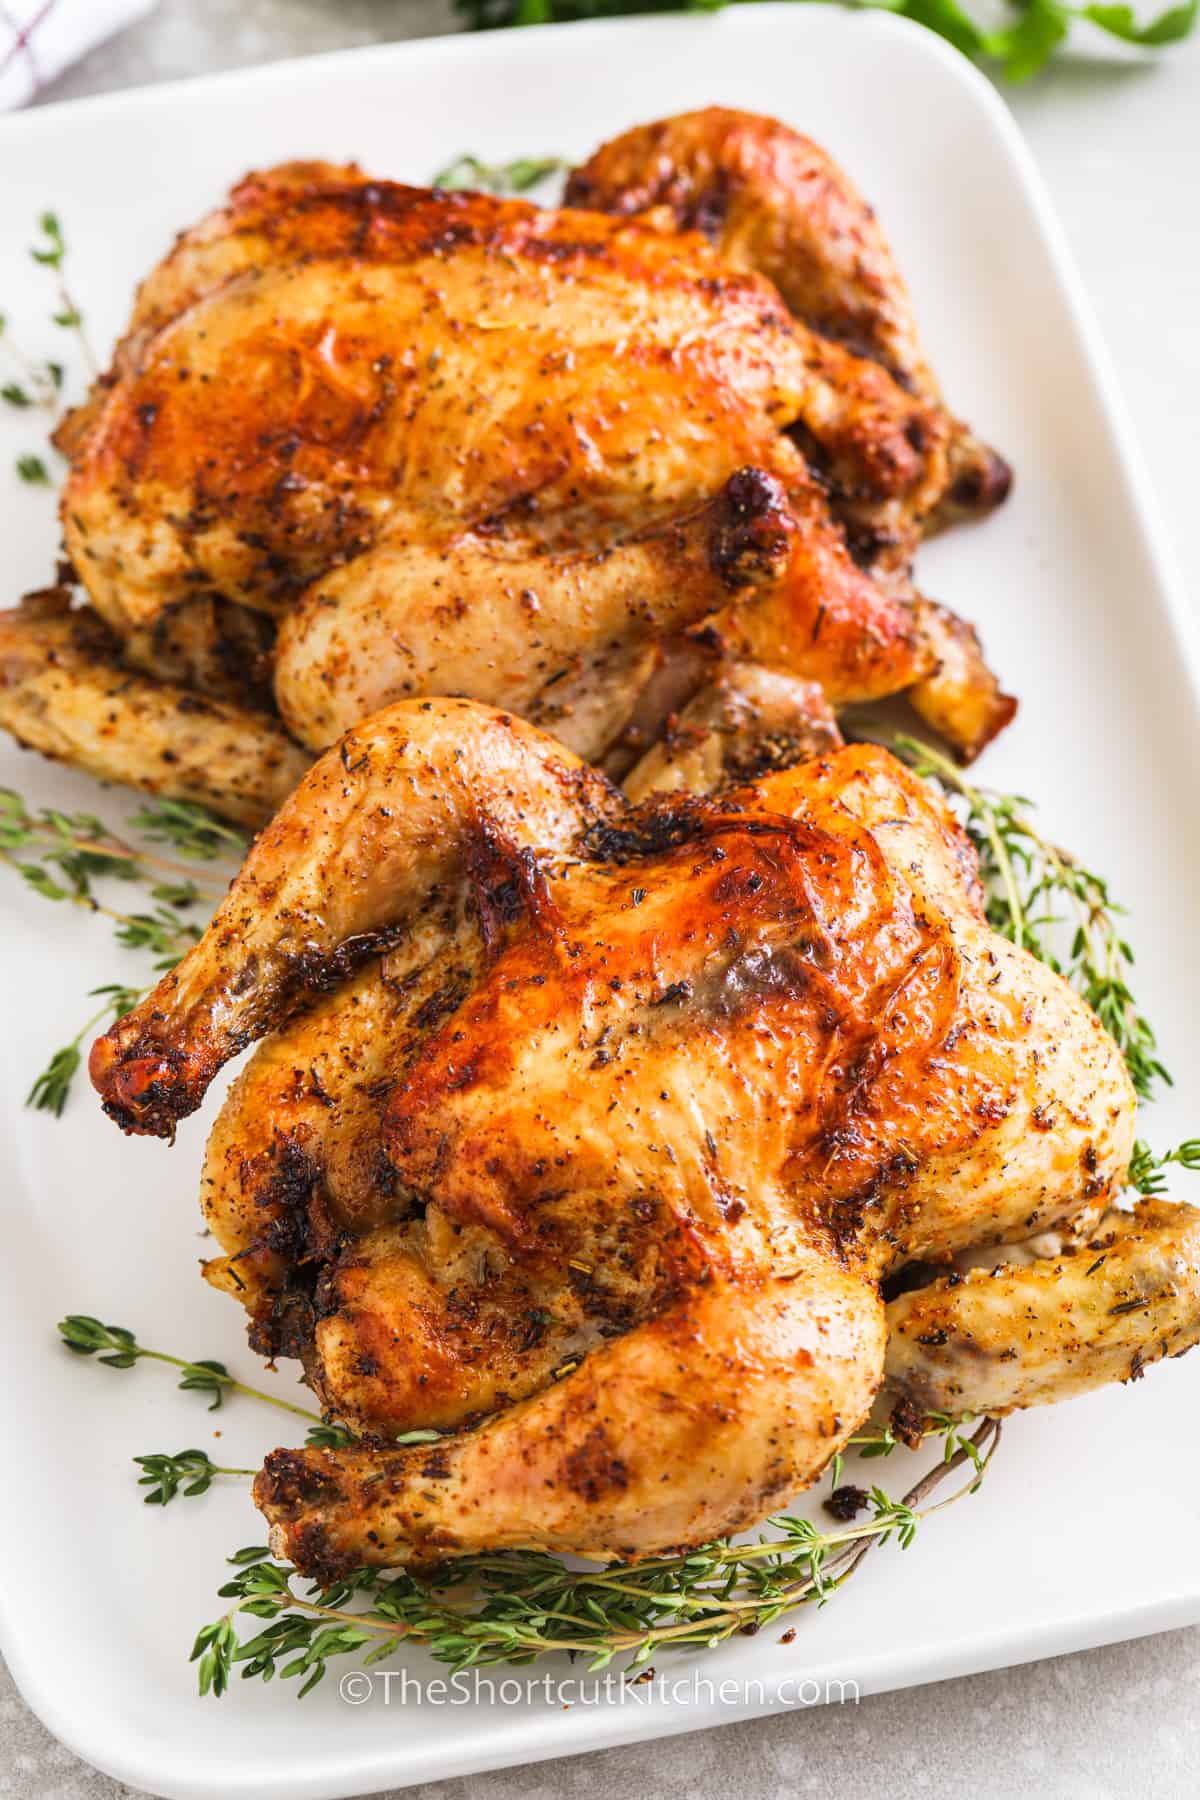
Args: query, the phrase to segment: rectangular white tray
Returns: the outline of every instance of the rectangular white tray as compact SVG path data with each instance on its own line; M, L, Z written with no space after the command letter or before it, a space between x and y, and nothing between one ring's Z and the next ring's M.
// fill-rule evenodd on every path
M777 113L831 148L877 206L912 285L929 349L954 405L1014 460L1019 483L999 517L934 544L921 557L922 584L980 623L992 660L1023 701L1018 723L986 757L986 779L1037 795L1049 828L1103 868L1132 910L1143 996L1179 1085L1146 1126L1161 1145L1198 1124L1200 978L1193 955L1200 878L1198 664L1088 316L1040 185L1009 116L986 82L932 36L881 15L759 5L722 14L475 36L356 52L30 113L0 123L0 298L16 333L53 355L46 279L26 254L38 213L58 209L71 244L71 272L97 339L106 346L125 318L134 282L245 168L292 156L358 157L371 172L421 182L464 149L494 160L543 151L578 155L629 123L714 101ZM49 906L0 880L6 1236L0 1318L6 1475L0 1487L0 1642L27 1700L68 1744L119 1779L161 1795L318 1800L709 1725L788 1703L780 1683L854 1681L864 1693L978 1670L1200 1620L1200 1444L1193 1429L1200 1356L1071 1406L1016 1419L984 1492L932 1525L905 1556L888 1549L827 1610L801 1613L791 1645L774 1629L727 1646L699 1665L706 1676L752 1684L737 1704L348 1706L331 1680L299 1706L287 1686L238 1685L220 1705L197 1699L185 1654L197 1624L215 1615L225 1553L262 1535L245 1492L225 1489L161 1512L139 1506L131 1456L196 1443L249 1462L276 1441L273 1420L246 1402L211 1416L152 1365L119 1375L60 1352L53 1323L68 1310L94 1311L186 1356L221 1356L254 1379L237 1312L198 1281L197 1168L211 1105L167 1147L121 1139L81 1085L61 1123L21 1107L32 1072L80 1020L82 993L120 968L103 923ZM17 451L34 447L31 414L0 419L0 540L4 545L3 605L49 578L56 546L52 501L9 474ZM0 743L0 782L123 819L126 798L21 755Z

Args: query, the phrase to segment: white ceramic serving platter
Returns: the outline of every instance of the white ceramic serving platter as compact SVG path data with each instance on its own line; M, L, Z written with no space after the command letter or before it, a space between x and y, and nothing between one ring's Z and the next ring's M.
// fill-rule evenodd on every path
M546 151L577 155L633 122L714 101L777 113L831 148L877 205L911 283L931 356L956 407L1011 456L1019 475L1013 501L990 523L951 535L922 554L922 584L980 623L992 659L1023 701L1018 723L986 757L987 779L1038 796L1048 828L1105 870L1131 907L1143 995L1179 1084L1144 1127L1161 1146L1198 1123L1200 976L1194 954L1199 877L1197 661L1087 313L1035 172L1004 107L983 79L929 34L876 14L765 5L726 13L460 38L368 50L30 113L0 123L0 300L14 336L54 355L47 279L26 254L37 214L56 207L70 239L70 271L97 341L106 346L125 318L134 282L245 168L292 156L356 157L377 174L422 181L464 149L493 160ZM6 1253L0 1268L5 1474L0 1486L0 1640L24 1695L62 1740L123 1781L161 1795L317 1800L705 1726L788 1704L799 1679L856 1683L862 1693L969 1672L1200 1620L1200 1443L1194 1430L1200 1358L1154 1370L1144 1382L1014 1421L984 1491L931 1525L908 1554L886 1549L828 1609L801 1613L790 1645L773 1629L723 1648L696 1666L718 1686L688 1702L645 1695L628 1704L348 1705L331 1680L299 1706L287 1685L238 1684L221 1704L197 1699L185 1654L197 1624L215 1616L225 1553L262 1535L244 1489L227 1488L161 1512L139 1506L129 1458L142 1451L205 1444L219 1460L250 1463L277 1441L273 1416L245 1401L212 1416L152 1364L118 1375L59 1350L53 1323L68 1310L92 1311L135 1328L145 1343L226 1361L256 1379L236 1311L200 1283L196 1176L210 1105L173 1147L121 1139L80 1086L61 1122L21 1107L31 1075L83 1017L83 990L136 966L99 921L47 904L0 879ZM52 500L9 475L16 452L36 447L37 420L0 408L1 605L48 579L56 547ZM94 807L119 824L128 799L18 753L2 742L0 776L37 800ZM722 1704L720 1682L746 1684Z

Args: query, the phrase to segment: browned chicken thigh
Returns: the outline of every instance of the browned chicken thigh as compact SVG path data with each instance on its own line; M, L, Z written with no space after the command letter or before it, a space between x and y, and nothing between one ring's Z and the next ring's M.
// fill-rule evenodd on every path
M786 697L757 672L732 671L687 727L687 753L720 791L652 793L671 770L652 750L636 806L536 727L467 701L400 702L353 731L319 761L256 844L202 943L92 1049L91 1074L109 1112L126 1130L171 1135L229 1056L264 1039L228 1095L209 1144L202 1199L221 1252L205 1273L246 1305L259 1349L299 1357L322 1404L365 1439L347 1450L278 1451L255 1488L279 1551L319 1577L359 1564L520 1545L633 1557L747 1526L816 1477L887 1382L910 1406L1023 1405L1135 1370L1200 1335L1200 1246L1187 1209L1159 1205L1125 1236L1101 1218L1122 1186L1134 1133L1134 1095L1119 1051L1059 976L987 927L971 847L939 797L884 751L862 745L774 768ZM895 1301L892 1359L880 1283L891 1271L1056 1231L1080 1244L1106 1231L1114 1259L1093 1303L1074 1306L1096 1257L1077 1259L1056 1313L1052 1283L1017 1269L1003 1284L957 1277ZM385 1440L420 1426L449 1434L433 1445L389 1448Z
M679 651L752 661L819 685L834 708L904 691L969 756L1012 715L969 630L914 593L908 571L919 537L953 511L985 511L1003 495L1002 466L946 414L917 348L906 297L869 210L821 153L774 122L716 111L656 128L673 145L672 183L636 182L640 157L659 167L659 138L620 140L580 171L572 190L609 210L559 209L370 180L354 167L297 163L246 178L221 209L186 234L144 284L110 372L58 434L71 465L61 510L69 561L136 683L137 706L123 709L103 668L60 659L61 633L36 610L6 615L0 649L0 722L33 746L161 791L197 792L161 753L197 693L243 713L247 744L261 740L264 718L314 754L360 719L398 698L447 692L518 710L594 761L623 746L648 684ZM633 206L713 186L712 159L728 201L716 246L678 224L713 223L708 200L626 218ZM246 791L214 743L202 797L245 817ZM111 730L97 738L71 719L73 695L86 718L108 702ZM857 286L841 273L853 234ZM824 170L821 205L808 168Z

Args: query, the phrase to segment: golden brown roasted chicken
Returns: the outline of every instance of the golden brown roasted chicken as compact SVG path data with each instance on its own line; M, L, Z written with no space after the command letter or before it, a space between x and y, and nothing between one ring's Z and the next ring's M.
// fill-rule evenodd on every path
M906 293L870 210L826 156L773 121L713 109L618 139L574 176L566 209L374 182L353 167L294 163L243 180L225 206L185 234L143 285L111 370L59 434L71 465L62 507L66 553L90 604L80 623L62 591L0 618L0 721L24 741L102 774L195 799L257 824L290 789L300 764L360 719L402 696L451 693L518 710L592 760L646 739L705 677L704 659L730 655L817 682L834 707L906 691L927 720L970 756L1012 715L967 626L914 592L908 570L923 532L1003 498L1008 470L945 411L918 345ZM257 785L245 776L262 751L267 760Z
M222 1253L205 1273L246 1305L259 1349L298 1357L323 1405L366 1439L345 1450L276 1451L255 1486L279 1552L319 1577L360 1564L519 1545L632 1557L748 1526L815 1477L863 1417L885 1377L911 1408L1002 1410L1135 1372L1200 1335L1200 1237L1190 1210L1151 1202L1131 1218L1102 1219L1122 1183L1134 1133L1134 1097L1119 1051L1064 981L985 924L972 848L938 797L883 750L859 745L776 769L787 711L776 685L730 671L679 749L720 791L650 793L636 806L554 740L514 717L463 701L399 702L350 733L318 762L257 843L199 946L92 1049L91 1074L110 1114L129 1131L171 1135L229 1056L263 1039L228 1095L209 1142L202 1201ZM974 1247L1032 1240L1058 1254L984 1278L949 1267ZM920 1262L950 1271L884 1310L880 1281ZM449 1434L434 1444L388 1448L387 1439L421 1426ZM671 763L658 758L640 785L671 782Z

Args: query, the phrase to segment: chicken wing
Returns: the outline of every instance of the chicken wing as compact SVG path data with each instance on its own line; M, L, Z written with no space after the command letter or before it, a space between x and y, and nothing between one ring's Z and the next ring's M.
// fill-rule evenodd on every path
M109 780L126 781L148 791L211 806L229 818L256 828L271 816L310 765L312 756L290 739L276 717L217 700L176 684L150 678L127 666L118 640L90 608L73 610L69 591L49 590L0 615L0 723L23 745Z
M1050 1400L1062 1400L1111 1382L1134 1380L1156 1359L1182 1354L1200 1339L1200 1209L1154 1199L1141 1201L1131 1213L1111 1212L1095 1230L1056 1253L1013 1264L1000 1255L991 1267L946 1276L892 1301L888 1307L887 1379L892 1390L921 1412L1000 1414Z

